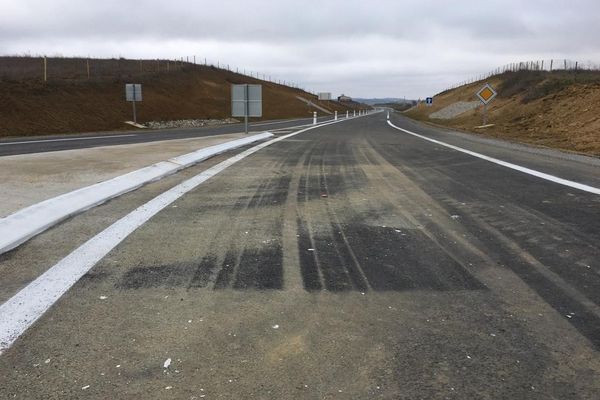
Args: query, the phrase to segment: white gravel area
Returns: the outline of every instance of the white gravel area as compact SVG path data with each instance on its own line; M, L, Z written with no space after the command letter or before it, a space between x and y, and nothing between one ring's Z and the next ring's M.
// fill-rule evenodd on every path
M437 111L429 115L429 118L434 119L451 119L463 113L471 110L478 107L482 103L479 101L475 101L467 102L461 101L452 104Z
M182 120L160 121L151 121L144 124L147 128L154 129L179 128L194 128L208 126L213 126L231 124L241 122L236 119L232 118L228 118L224 119L190 119Z

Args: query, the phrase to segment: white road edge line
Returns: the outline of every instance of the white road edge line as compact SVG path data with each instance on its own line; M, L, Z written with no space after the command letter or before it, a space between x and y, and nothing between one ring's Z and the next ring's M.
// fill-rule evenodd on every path
M0 355L4 352L68 290L99 261L138 228L159 212L190 191L232 165L254 153L272 144L307 131L329 125L350 120L350 118L317 125L259 144L210 168L172 188L139 207L114 223L79 247L41 275L0 306Z
M456 146L434 139L427 137L397 126L388 120L387 122L391 127L427 141L456 150L487 161L521 172L543 179L566 186L594 194L600 194L600 188L595 187L562 178L535 170L511 163Z
M10 142L6 142L0 143L0 146L4 146L21 144L38 143L52 142L69 141L81 140L104 139L126 137L137 136L137 134L125 134L121 135L114 135L100 136L86 137L68 138L54 139L34 140L26 141Z

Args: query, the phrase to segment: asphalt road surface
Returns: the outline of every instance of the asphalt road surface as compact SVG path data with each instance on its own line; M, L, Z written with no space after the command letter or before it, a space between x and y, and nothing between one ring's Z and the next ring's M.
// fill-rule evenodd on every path
M270 145L236 163L169 205L109 253L0 357L0 398L41 399L89 398L160 399L600 399L600 196L510 169L410 135L388 126L383 113L313 129ZM4 301L83 242L135 208L178 183L234 155L229 153L129 194L73 218L0 258L0 303ZM600 175L596 161L442 132L393 115L392 121L398 126L481 153L593 186Z
M58 135L21 138L15 139L0 140L0 156L35 153L106 146L129 144L210 136L233 133L244 132L244 124L228 124L226 125L212 126L197 128L182 128L155 130L139 130L132 131L91 133L80 135ZM305 118L285 120L264 121L249 124L249 133L256 133L271 129L279 129L312 123L312 118ZM332 116L318 117L319 122L333 120Z

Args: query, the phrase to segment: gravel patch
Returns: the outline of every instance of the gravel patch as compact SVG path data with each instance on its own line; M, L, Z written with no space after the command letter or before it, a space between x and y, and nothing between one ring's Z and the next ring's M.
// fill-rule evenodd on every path
M461 101L452 104L437 111L429 115L429 118L436 119L450 119L455 117L463 113L471 110L478 107L481 104L480 101L475 101L467 102Z
M237 123L241 122L236 119L232 118L227 118L225 119L189 119L183 120L161 121L151 121L144 124L147 128L154 129L181 128L192 128L208 126L213 126Z

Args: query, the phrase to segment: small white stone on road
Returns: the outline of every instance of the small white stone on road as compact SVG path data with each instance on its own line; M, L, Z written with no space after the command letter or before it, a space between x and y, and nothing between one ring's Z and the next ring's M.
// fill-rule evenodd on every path
M87 386L83 386L81 389L81 390L85 390L89 388L91 386L89 385L85 385Z
M99 297L101 299L99 300L104 300L108 298L108 297L103 295Z
M171 360L172 362L171 358L167 358L169 359L166 359L163 365L163 368L168 369L171 364Z
M280 327L278 326L280 325L276 324L272 326L273 329L277 329Z

